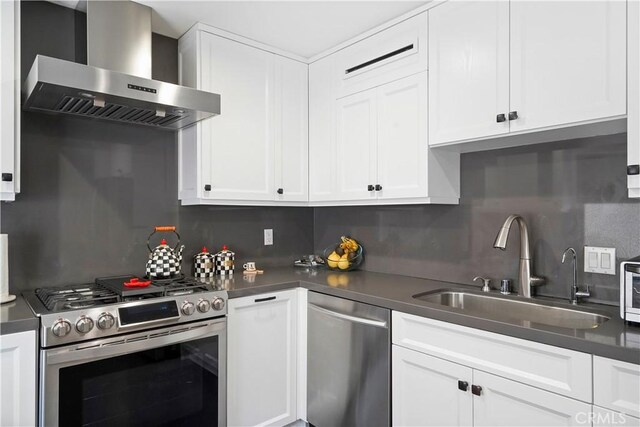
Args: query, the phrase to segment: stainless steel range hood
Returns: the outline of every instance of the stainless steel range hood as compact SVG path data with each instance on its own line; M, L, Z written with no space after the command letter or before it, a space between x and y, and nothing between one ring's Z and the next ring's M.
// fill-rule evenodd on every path
M24 109L52 113L62 113L91 118L109 120L173 130L179 129L220 113L220 95L151 79L151 8L129 1L88 1L87 6L87 25L88 65L80 64L74 62L38 55L25 81L23 89Z

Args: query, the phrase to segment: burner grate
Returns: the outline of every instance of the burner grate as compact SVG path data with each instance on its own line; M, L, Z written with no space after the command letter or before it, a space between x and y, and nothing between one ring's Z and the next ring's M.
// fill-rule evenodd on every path
M84 284L82 285L75 285L51 288L40 288L36 290L36 295L49 311L59 311L83 308L97 305L110 304L118 302L118 295L115 293L97 284Z

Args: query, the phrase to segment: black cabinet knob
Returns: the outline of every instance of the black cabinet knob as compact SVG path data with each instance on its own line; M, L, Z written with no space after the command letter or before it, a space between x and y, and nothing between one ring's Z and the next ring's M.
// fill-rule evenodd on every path
M518 112L516 111L512 111L510 112L509 113L509 120L514 120L518 119Z
M637 165L631 165L627 166L627 175L640 175L640 165L636 164ZM4 173L3 175L3 181L4 179Z
M499 123L504 122L506 121L506 117L505 114L498 114L496 117L496 121Z
M458 389L465 392L468 391L468 386L469 386L468 382L460 380L458 380Z
M204 186L204 190L207 191L211 191L212 187L210 184L208 184Z
M375 189L374 185L371 185L371 184L367 186L367 190L371 192L375 190Z
M480 396L482 391L482 387L477 385L472 385L472 393L475 395Z
M1 178L3 182L12 182L13 180L13 174L11 173L2 173Z
M284 191L283 192L283 188L278 188L277 190L277 194L278 194L282 195Z
M382 186L380 184L376 184L375 189L375 191L380 191L382 190Z

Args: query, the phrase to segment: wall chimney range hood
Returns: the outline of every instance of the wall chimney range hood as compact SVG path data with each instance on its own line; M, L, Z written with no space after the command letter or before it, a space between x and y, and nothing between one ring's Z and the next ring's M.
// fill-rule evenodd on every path
M87 65L40 55L37 56L23 86L23 106L25 110L69 114L78 116L151 126L162 129L177 130L207 118L220 114L220 95L151 79L151 8L130 1L87 1Z

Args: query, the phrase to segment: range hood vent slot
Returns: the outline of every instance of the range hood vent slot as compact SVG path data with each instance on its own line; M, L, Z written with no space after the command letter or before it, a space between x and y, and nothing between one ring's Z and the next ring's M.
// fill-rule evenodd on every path
M104 107L94 106L93 100L79 97L64 96L57 104L54 108L55 111L76 115L99 118L122 122L148 125L153 126L166 126L184 117L182 116L173 114L169 114L162 116L157 115L155 111L139 108L133 108L111 103L105 103Z

